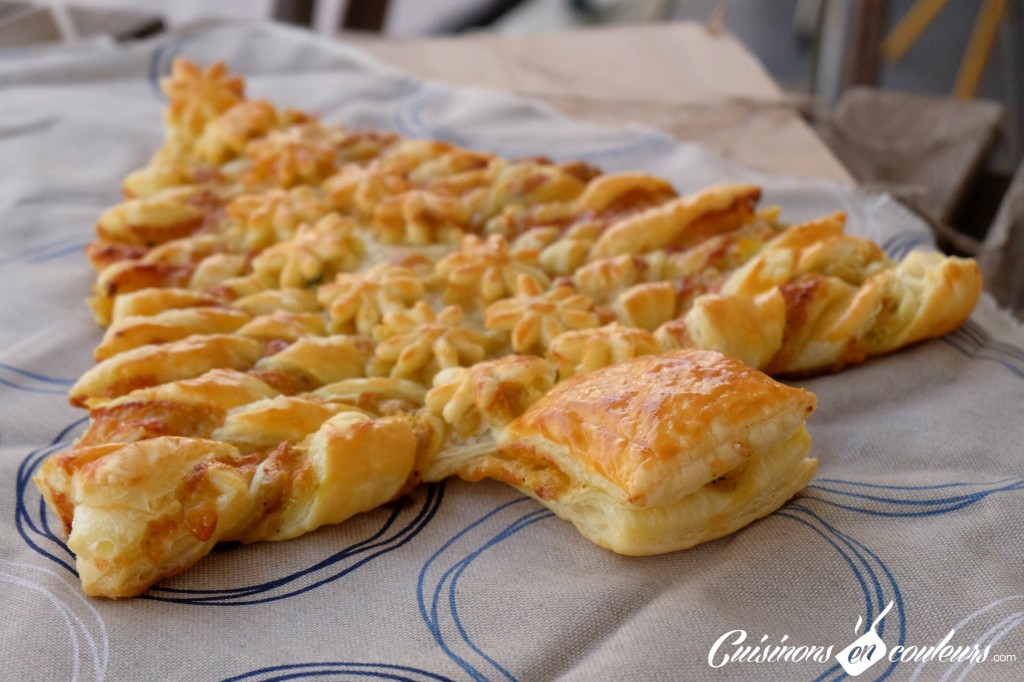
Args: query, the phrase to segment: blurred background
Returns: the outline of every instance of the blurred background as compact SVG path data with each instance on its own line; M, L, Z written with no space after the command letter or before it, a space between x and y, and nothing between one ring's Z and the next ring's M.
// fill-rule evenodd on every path
M0 1L0 61L8 49L83 40L130 41L203 20L277 20L327 36L358 41L435 41L482 35L508 37L612 27L654 26L680 21L700 22L712 32L729 32L746 45L785 92L787 106L800 114L858 182L892 192L931 223L944 250L976 256L993 247L1005 251L1006 239L1024 241L1024 169L1021 163L1024 123L1024 0L219 0L78 0L68 3ZM1015 297L1024 299L1024 276L1016 275Z
M67 8L80 17L93 12L96 16L85 22L88 33L103 29L103 22L113 22L115 14L136 17L141 27L156 19L165 30L205 18L257 19L275 18L308 26L321 33L330 34L346 28L377 31L392 38L412 38L450 34L477 29L487 29L502 33L550 31L601 23L628 23L685 20L707 21L718 8L726 8L726 24L758 57L776 79L786 87L808 91L813 89L816 51L821 40L834 38L822 21L824 13L847 15L840 19L849 31L864 12L887 33L917 5L935 15L899 63L883 62L879 71L879 85L907 92L942 95L951 94L959 65L985 0L950 0L943 2L912 0L728 0L460 0L123 0L78 0L72 3L18 2L0 0L0 20L35 6ZM981 80L977 96L998 100L1010 97L1008 77L1013 76L1013 14L1019 13L1018 3L1009 0L1004 11L1007 20L1002 23ZM17 37L4 30L0 45L13 44ZM127 24L117 29L136 28ZM1018 70L1016 81L1024 77Z

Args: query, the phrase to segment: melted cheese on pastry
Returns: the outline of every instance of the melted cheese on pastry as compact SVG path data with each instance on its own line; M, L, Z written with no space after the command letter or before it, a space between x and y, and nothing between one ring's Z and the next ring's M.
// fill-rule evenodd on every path
M152 438L125 445L113 444L77 448L48 459L33 479L48 503L58 514L69 534L68 546L75 553L78 573L87 594L118 598L136 596L158 580L182 572L208 553L217 541L283 540L341 521L390 501L405 488L413 467L417 441L409 425L395 418L372 419L358 412L346 411L328 419L294 448L285 442L261 462L258 455L244 456L230 444L206 439L171 437Z
M239 469L240 455L233 446L212 441L180 438L154 438L126 445L100 445L71 451L48 460L34 478L51 507L58 510L68 532L68 547L75 553L78 573L86 594L110 597L133 597L161 578L182 572L208 553L221 537L245 516L249 508L249 474Z

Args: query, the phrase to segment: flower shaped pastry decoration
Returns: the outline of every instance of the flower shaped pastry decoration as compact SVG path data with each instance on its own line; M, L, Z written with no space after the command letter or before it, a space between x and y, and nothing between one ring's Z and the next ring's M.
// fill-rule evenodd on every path
M485 311L485 324L488 329L511 331L511 346L516 353L543 355L553 340L567 331L599 326L599 317L590 298L577 293L571 285L559 285L547 291L537 280L527 275L518 275L515 297L501 300L490 305Z
M381 201L374 212L372 226L378 239L385 244L404 244L423 246L438 243L458 243L469 226L469 214L458 198L422 190L411 190L395 196L389 197Z
M421 300L410 310L387 313L373 334L379 342L368 368L369 375L409 379L428 385L438 372L447 368L472 365L484 359L495 344L493 339L481 331L462 326L463 316L461 309L450 305L438 313Z
M169 101L165 117L167 136L164 147L158 156L165 158L175 158L188 155L197 139L208 123L243 100L244 94L244 84L241 78L230 75L222 62L215 63L205 70L185 60L175 60L170 76L161 80L161 89Z
M340 273L335 281L320 287L317 293L319 302L328 312L334 333L356 333L366 336L371 336L386 314L404 311L424 298L424 285L419 273L412 267L383 263L375 266L365 273L356 274Z
M312 226L304 225L300 226L293 239L268 248L253 261L253 270L263 280L280 288L308 288L334 277L337 273L351 271L358 267L365 251L362 239L356 233L355 224L349 219L332 212Z
M536 264L537 252L525 250L513 252L503 235L493 235L484 240L475 235L466 235L463 239L460 249L439 261L434 269L434 278L445 286L445 299L447 303L465 304L478 301L486 305L515 294L518 275L528 275L544 287L549 285L548 278Z
M331 130L314 121L291 126L283 130L274 130L265 136L249 143L245 151L252 163L241 179L246 186L260 188L277 187L288 188L303 184L318 185L337 171L336 158L336 145L343 140L341 130Z
M243 248L261 250L279 242L290 240L302 224L313 224L329 212L330 208L319 196L315 189L307 186L300 186L289 190L273 189L261 194L250 194L237 197L226 206L226 212L231 220L227 231L230 237Z
M662 353L657 337L643 329L629 328L617 323L613 323L599 328L571 331L559 336L551 343L548 353L548 359L557 368L559 381L584 372L628 361L642 355Z
M455 367L442 370L434 379L434 388L426 395L426 406L429 411L440 417L460 436L465 438L476 434L485 426L501 429L540 399L554 384L554 373L548 362L539 357L510 355L496 360L483 362L470 367Z

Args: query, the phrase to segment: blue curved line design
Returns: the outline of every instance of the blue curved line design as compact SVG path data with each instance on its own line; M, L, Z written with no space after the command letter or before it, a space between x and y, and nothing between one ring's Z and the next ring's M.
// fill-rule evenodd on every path
M241 606L271 602L303 594L342 578L377 558L407 544L425 528L435 516L444 498L444 482L419 488L412 497L413 503L403 500L394 504L380 526L367 537L358 540L310 565L268 581L234 587L191 589L156 586L139 598L157 601L200 606ZM32 483L32 477L39 466L47 457L71 446L74 433L88 421L88 417L83 417L68 425L47 445L30 452L19 466L16 477L15 526L20 536L30 548L77 577L73 554L62 539L50 526L50 515L41 495Z
M966 357L972 359L993 362L1003 367L1018 378L1024 379L1024 362L1018 360L1004 350L977 340L963 333L958 329L939 339L944 343Z
M483 658L511 682L515 682L515 677L473 643L458 614L456 599L458 582L465 570L478 556L491 547L523 529L537 522L554 516L552 512L542 509L524 515L511 524L485 544L459 562L454 574L446 572L446 576L451 576L449 591L449 605L454 623L462 639L472 650ZM436 623L437 611L436 596L432 611Z
M882 250L887 254L889 254L891 250L900 240L904 240L911 236L916 236L916 233L901 232L891 236L879 244Z
M63 386L70 386L75 383L75 379L70 379L53 377L18 368L4 363L0 363L0 369L14 373L24 377L46 383L57 384Z
M1024 480L1008 479L982 483L958 482L921 486L898 486L829 479L820 479L823 484L810 487L824 493L854 500L913 507L927 506L931 508L921 511L887 513L866 506L844 505L822 497L804 496L780 510L775 516L796 521L814 531L837 552L850 569L865 599L867 623L890 599L895 602L898 625L898 641L890 646L905 645L907 626L902 593L892 572L880 557L863 543L837 528L804 503L818 502L865 513L897 516L947 513L975 503L994 493L1024 489ZM456 598L459 579L475 558L488 549L536 522L552 516L550 512L540 509L518 516L471 551L455 557L439 577L433 577L428 590L428 571L447 554L454 554L453 545L467 535L494 518L529 499L520 498L499 506L478 519L451 538L429 558L420 573L417 589L421 617L443 651L475 680L493 679L487 673L509 680L515 679L509 671L475 645L459 617ZM445 605L462 644L447 641L441 627L441 618ZM835 664L815 679L821 682L846 677L841 667ZM877 680L887 679L899 663L897 659L879 674ZM860 492L861 488L872 491L881 490L892 494L871 494ZM886 624L884 620L877 631L884 637ZM942 496L935 492L949 489L953 494ZM464 650L457 652L455 646L461 646Z
M1006 355L1024 363L1024 349L1008 343L994 340L988 332L980 325L969 319L960 327L956 331L978 345L989 347L998 352Z
M1019 360L1024 361L1024 348L1002 341L996 341L986 332L982 326L969 319L957 331L961 332L972 340L980 345L989 346L999 352Z
M920 486L876 484L822 477L807 487L807 492L774 515L795 520L811 528L837 551L854 573L867 602L867 623L873 619L873 595L880 610L885 601L881 591L883 579L896 604L899 621L899 646L905 643L906 623L901 592L892 572L876 554L858 541L835 528L804 504L816 502L845 510L874 516L897 517L932 516L951 512L968 507L985 499L992 494L1024 490L1024 480L1008 478L985 482L955 482ZM815 682L839 679L847 675L837 664L817 678ZM881 680L889 676L900 661L895 661L876 679ZM879 628L879 635L884 634L884 621ZM949 491L949 495L942 495L942 491Z
M71 245L28 258L26 262L33 265L53 261L71 255L76 255L82 253L90 241L86 240L79 240Z
M555 516L552 512L543 508L533 510L507 521L497 532L489 531L485 533L486 539L464 555L453 549L454 544L487 523L489 528L503 522L499 518L520 504L531 500L526 497L522 497L500 505L461 530L444 543L423 565L417 583L417 597L421 616L434 639L446 654L477 682L485 682L491 678L476 666L482 663L491 668L490 672L512 682L517 680L508 670L474 643L458 614L457 593L458 583L465 571L476 558L515 534L536 523ZM442 605L446 605L452 622L462 642L470 652L457 653L453 647L460 645L447 642L441 626ZM433 565L443 558L454 560L435 582L431 580L429 607L427 596L428 573ZM469 662L471 655L478 657L481 661ZM456 557L445 557L453 553Z
M63 237L48 243L26 249L15 255L0 259L0 265L5 265L16 262L23 261L34 264L43 262L76 252L84 248L89 242L83 241L80 235L72 235Z
M882 242L880 246L890 259L897 262L901 261L909 252L918 247L924 246L934 248L933 237L930 232L908 231L910 232L901 232L894 235Z
M30 548L77 576L77 573L69 561L73 561L73 554L50 528L48 514L41 496L36 492L38 499L31 507L27 499L30 490L35 491L31 483L32 475L44 459L71 444L71 434L88 421L88 417L82 417L63 428L48 445L31 452L20 464L16 473L15 527L19 534ZM33 507L38 515L34 519L30 511ZM37 540L51 547L45 549Z
M266 667L224 679L221 682L241 682L245 681L266 682L275 682L283 680L304 679L329 676L336 679L357 678L396 680L403 682L455 682L451 678L425 670L404 665L375 663L345 662L323 662L315 663L286 664Z
M74 384L76 380L50 376L27 370L4 363L0 363L0 384L14 390L36 393L58 395L66 394L68 388Z
M991 484L1001 484L1016 480L1012 478L999 479L985 483L971 482L954 482L941 484L923 485L895 485L861 482L857 482L841 479L815 477L814 481L819 482L854 485L864 488L872 488L888 490L931 490L973 486Z
M1019 378L1024 378L1024 349L1005 342L995 340L982 326L969 320L942 339L945 343L967 357L993 362L1002 365Z
M527 150L514 148L504 148L464 135L457 131L441 126L429 123L424 118L424 111L437 100L444 97L444 93L436 91L426 91L412 98L393 115L393 125L400 134L413 137L428 137L443 140L466 148L478 148L485 145L489 150L500 155L512 157L525 154ZM662 148L674 143L670 137L662 133L652 132L632 141L612 143L605 147L590 147L567 154L581 160L586 160L640 153Z
M153 93L157 100L164 103L168 101L160 87L160 79L170 72L169 64L180 48L177 40L169 40L156 46L150 58L148 72L148 82ZM168 53L172 56L167 57Z
M60 395L66 393L66 390L49 387L26 386L4 378L0 375L0 385L5 386L11 389L25 392L54 395Z
M835 479L817 479L809 485L802 499L815 501L845 510L874 516L891 517L914 517L933 516L948 513L971 506L994 494L1024 490L1024 479L1001 479L996 481L979 483L959 482L935 486L886 486ZM969 489L958 494L938 495L932 491L952 488ZM879 493L872 492L877 490L888 491Z
M866 603L866 622L872 622L876 607L880 612L890 599L895 602L899 633L897 645L905 645L907 625L902 593L892 572L879 556L862 543L838 529L802 503L807 498L801 497L785 506L772 516L795 521L812 530L829 544L840 556L848 566L859 584ZM841 679L847 676L841 667L836 663L816 678L814 682L821 682ZM887 679L899 664L898 660L893 662L875 678L876 682ZM878 628L878 636L884 636L887 622L883 619Z
M406 520L404 525L398 526L398 520L407 509L396 505L378 530L369 537L356 542L308 567L270 581L241 587L212 590L186 590L156 586L140 598L157 601L205 606L235 606L267 603L300 595L340 579L375 559L405 545L423 530L433 518L440 506L444 488L443 483L422 487L416 494L426 498L411 520ZM286 588L304 578L313 578L312 582L303 583L276 593L277 588Z
M378 89L373 89L358 91L346 91L345 95L330 99L319 104L315 110L321 114L326 114L352 101L386 102L390 100L396 100L413 95L423 88L422 82L410 78L394 82L393 90L385 91Z
M914 239L909 239L901 244L899 248L894 249L891 256L896 262L900 262L912 251L922 247L926 247L931 251L934 247L931 235L919 235Z
M880 246L885 253L891 258L891 255L901 242L910 239L916 238L916 233L909 233L903 232L890 237L881 243Z
M1017 367L1012 363L993 354L972 347L968 344L963 343L959 338L948 335L940 339L947 345L966 357L972 359L993 362L1002 366L1008 370L1014 375L1019 378L1024 379L1024 370Z
M200 589L174 588L155 586L150 592L169 594L201 595L193 601L199 601L205 598L218 599L227 594L234 596L247 596L260 593L272 588L288 584L329 564L332 559L339 558L337 554L308 568L278 579L261 583L234 588L222 589ZM382 526L371 536L348 547L343 553L347 555L355 553L364 548L372 549L381 546L377 541L394 525L401 509L395 506Z

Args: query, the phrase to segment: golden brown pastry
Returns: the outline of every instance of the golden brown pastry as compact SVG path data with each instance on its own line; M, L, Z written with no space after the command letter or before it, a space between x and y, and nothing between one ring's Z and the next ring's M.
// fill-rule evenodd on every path
M619 222L603 233L592 249L592 258L603 258L624 254L638 254L669 247L680 249L692 246L712 236L734 230L754 216L754 207L761 194L760 188L749 185L718 185L692 196L671 201Z
M546 292L537 280L525 274L517 276L515 296L495 302L488 307L485 313L485 324L487 328L510 332L512 349L517 353L543 353L558 336L568 331L595 327L599 325L599 319L592 301L586 296L576 293L572 286L566 285L556 287Z
M661 349L657 340L653 335L641 329L626 327L615 322L604 327L567 332L557 337L549 348L547 356L557 370L560 379L568 378L577 374L621 363L643 355L660 353Z
M516 280L521 275L528 276L545 286L549 284L547 276L537 265L538 252L526 249L512 250L502 235L492 235L485 241L474 235L468 235L463 238L459 250L445 257L437 263L433 277L445 287L445 302L461 304L468 307L483 305L514 295L516 288Z
M751 367L764 368L782 347L786 326L786 301L777 287L756 296L728 296L709 294L697 298L690 310L680 320L664 323L657 331L658 341L663 349L694 347L727 353L736 357Z
M484 360L489 348L495 346L494 339L483 333L463 325L464 317L460 307L449 306L437 313L422 301L407 311L388 312L375 329L374 336L378 342L369 369L370 375L414 380L426 384L440 371L447 368L469 365Z
M218 297L209 293L174 287L166 288L145 288L119 296L113 303L111 307L111 321L116 321L129 317L154 315L166 310L194 307L216 306L224 302Z
M417 470L423 481L437 481L455 474L469 457L493 453L495 440L504 428L551 389L556 378L549 363L539 357L511 355L500 359L478 363L469 368L456 367L444 370L435 377L433 389L425 396L425 416L433 418L423 438L431 442L422 447L417 459Z
M264 351L264 344L242 336L227 334L214 334L203 336L194 336L167 344L142 346L108 358L84 374L70 390L71 403L80 406L93 406L136 389L199 376L212 369L219 368L246 369L255 364Z
M168 189L147 198L129 200L114 207L103 214L96 225L97 235L101 238L113 242L144 246L151 246L189 235L199 229L207 218L209 209L219 203L218 197L208 190L193 186Z
M180 340L195 334L215 334L236 332L253 318L242 311L218 307L194 307L192 308L170 309L151 316L141 316L123 317L115 321L108 327L103 340L94 352L95 360L101 361L125 351L151 344L157 344Z
M226 205L225 211L230 220L226 228L226 234L232 241L250 249L263 249L280 242L288 241L302 224L314 224L321 218L329 213L329 207L317 191L308 186L300 186L287 191L275 189L259 194L246 194L236 198Z
M226 415L222 425L211 433L210 437L216 440L231 443L244 452L273 450L282 443L296 443L315 430L332 416L341 412L363 412L354 406L295 396L278 396L243 405L232 410Z
M380 377L368 377L348 379L326 385L314 391L314 395L326 401L355 406L365 411L385 416L392 416L416 411L423 406L428 389L413 381Z
M229 445L208 440L173 438L154 438L125 445L115 444L79 448L47 459L34 479L51 508L57 512L68 534L68 546L75 554L78 573L86 594L116 598L135 596L162 578L182 572L208 553L216 542L249 513L249 477L239 468L243 461L237 450Z
M194 146L209 123L244 100L244 84L241 79L228 73L224 63L216 63L204 70L188 60L176 59L172 66L172 74L161 82L161 89L169 101L165 116L165 139L163 147L157 152L154 161L157 165L170 164L190 156Z
M153 437L169 435L208 438L212 432L222 424L228 411L234 408L275 396L277 391L264 382L249 374L229 369L214 369L198 377L170 382L147 388L138 389L90 409L90 425L76 445L80 446L119 442L126 443Z
M346 379L363 376L372 352L372 344L366 339L358 336L337 335L324 337L304 336L279 352L259 360L253 369L257 376L273 382L272 377L290 376L293 383L285 385L299 386L307 390ZM297 392L293 389L284 392Z
M468 458L458 470L459 475L470 480L489 477L504 481L546 505L595 543L622 554L647 555L682 549L731 533L778 508L806 485L817 469L817 460L806 457L811 442L804 423L815 407L815 396L803 390L787 387L727 356L709 351L679 351L658 356L647 356L564 380L504 429L497 443L497 453Z
M779 506L813 474L803 422L814 400L739 364L779 374L829 371L951 330L968 315L981 289L974 262L917 252L896 265L871 241L844 235L842 213L789 228L776 207L758 208L760 188L744 184L720 185L683 197L665 180L643 172L605 173L585 163L534 158L512 160L449 143L346 128L245 96L243 83L219 64L205 69L179 59L161 86L168 99L164 143L147 165L124 180L125 200L100 216L87 255L97 273L90 304L105 333L92 368L71 388L71 402L90 409L90 425L73 449L47 460L36 481L71 533L88 592L110 596L138 594L154 581L185 569L219 540L286 539L379 505L426 479L495 477L513 484L575 523L586 536L619 552L650 553L682 548L733 530Z
M892 263L873 242L843 233L844 216L839 214L791 228L770 242L759 254L729 276L719 293L698 297L682 318L664 324L658 334L664 348L699 347L730 353L771 374L803 374L836 370L953 330L967 318L981 292L981 275L974 260L913 251L899 264Z
M373 418L350 410L334 415L294 448L284 444L257 468L253 484L253 500L256 512L244 527L237 529L235 537L244 542L263 540L284 540L300 536L324 525L340 523L358 513L371 510L395 498L404 490L413 471L417 442L412 429L401 419L389 417Z
M320 310L316 294L310 290L291 288L264 290L235 299L232 303L233 307L243 310L253 315L266 315L281 311L300 313L313 313Z
M207 554L218 541L284 540L309 532L322 525L336 523L389 501L403 489L412 470L417 442L408 424L393 418L374 419L350 410L331 417L294 448L286 442L261 461L259 455L243 456L234 446L213 440L171 437L152 438L124 445L114 444L78 448L47 459L34 479L51 508L57 512L69 534L68 546L75 553L78 572L86 594L116 598L136 596L160 579L180 573Z

